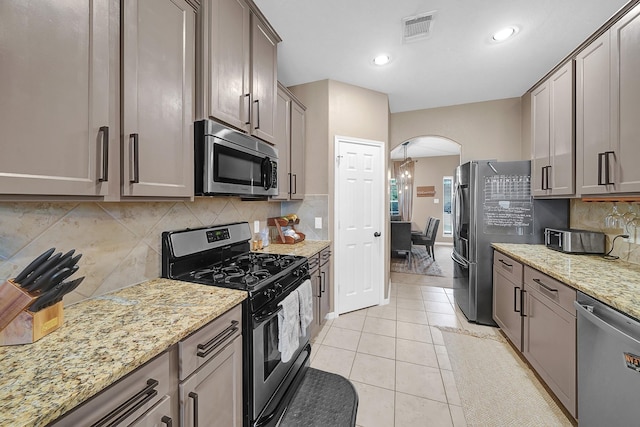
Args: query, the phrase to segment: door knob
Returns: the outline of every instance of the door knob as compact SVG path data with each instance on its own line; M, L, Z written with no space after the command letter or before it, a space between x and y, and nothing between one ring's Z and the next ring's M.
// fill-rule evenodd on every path
M381 235L381 233L379 232L375 232L374 235L374 237L380 237Z

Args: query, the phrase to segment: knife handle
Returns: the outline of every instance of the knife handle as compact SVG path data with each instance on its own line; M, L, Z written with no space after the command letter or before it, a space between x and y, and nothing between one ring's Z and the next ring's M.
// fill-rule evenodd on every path
M130 174L130 183L139 183L139 137L138 133L131 133L130 136L130 140L132 140L130 147L130 163L131 167Z

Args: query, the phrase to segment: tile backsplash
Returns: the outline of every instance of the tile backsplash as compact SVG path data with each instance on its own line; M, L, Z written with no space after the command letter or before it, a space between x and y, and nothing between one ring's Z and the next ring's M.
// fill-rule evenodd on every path
M605 219L612 211L614 206L614 202L583 202L579 200L571 200L570 224L571 228L581 229L604 232L607 236L606 249L609 252L613 239L619 234L629 234L629 239L618 238L615 243L612 255L618 256L625 261L636 264L640 264L640 216L638 220L638 229L632 226L628 226L623 229L613 230L605 227ZM624 202L616 203L619 214L623 215L631 209L631 211L640 214L640 206L636 203L631 204Z
M13 277L35 257L51 247L63 252L74 249L83 255L79 262L80 270L73 277L87 276L78 289L64 298L66 304L103 294L161 276L161 235L163 231L243 221L248 221L253 231L253 221L259 220L262 228L266 227L267 218L295 212L302 219L299 228L310 240L326 240L328 236L328 195L308 195L304 201L283 203L262 201L243 201L236 197L199 197L193 202L46 203L42 202L0 202L0 281ZM315 217L323 217L322 229L313 228Z

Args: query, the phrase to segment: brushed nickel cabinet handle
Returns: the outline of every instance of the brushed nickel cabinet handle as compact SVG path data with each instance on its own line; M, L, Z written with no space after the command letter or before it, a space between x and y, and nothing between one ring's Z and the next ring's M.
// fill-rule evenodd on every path
M193 418L194 416L193 425L194 427L198 427L198 394L194 392L189 392L188 396L193 399L194 405Z
M255 100L254 102L256 105L256 115L257 117L256 124L254 128L255 130L260 129L260 111L259 100Z
M136 132L130 135L130 140L132 140L130 147L130 183L139 183L139 136Z
M98 129L102 134L102 174L99 179L99 182L108 182L108 172L109 150L109 126L103 126Z

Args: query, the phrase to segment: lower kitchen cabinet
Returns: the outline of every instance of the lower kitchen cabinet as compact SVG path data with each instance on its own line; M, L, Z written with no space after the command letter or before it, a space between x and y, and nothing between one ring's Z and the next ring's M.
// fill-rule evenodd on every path
M242 306L237 306L202 328L178 344L180 363L179 373L180 425L185 427L189 426L226 427L243 425L242 343L241 328Z
M233 341L222 349L203 366L179 386L181 417L181 426L205 426L212 427L243 426L242 407L242 336L237 336Z
M242 427L243 421L242 322L242 306L238 305L171 347L165 352L99 393L51 424L52 427L103 426L169 427L173 426Z
M104 390L63 417L50 425L56 427L88 425L121 426L135 425L144 426L177 423L178 417L172 403L171 396L174 392L171 385L175 386L175 380L170 376L172 356L176 355L170 351L162 354Z
M312 340L319 332L326 321L326 315L330 312L331 302L331 275L330 264L331 252L330 248L325 248L319 253L309 258L309 267L314 298L313 305L313 315L314 319L311 328L310 336Z
M493 318L507 337L521 353L574 418L577 414L576 340L576 314L572 304L576 299L576 290L526 265L520 263L495 250L494 255Z
M493 276L494 280L493 289L493 318L504 333L515 346L518 350L522 351L522 309L523 268L522 264L498 252L494 252L494 257Z
M524 327L523 342L523 354L536 371L566 408L576 418L577 385L576 380L576 314L572 304L576 299L576 291L568 286L532 268L525 266L524 276L525 306L523 310Z

